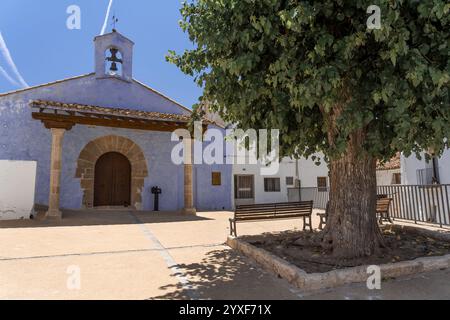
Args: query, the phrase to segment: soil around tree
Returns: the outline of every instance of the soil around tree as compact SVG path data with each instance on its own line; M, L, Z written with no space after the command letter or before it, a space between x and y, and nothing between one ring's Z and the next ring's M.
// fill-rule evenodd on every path
M266 233L262 235L241 237L241 239L259 248L261 248L283 259L309 273L321 273L339 269L354 267L364 265L378 265L413 260L420 257L439 256L450 254L450 242L445 241L417 234L417 233L390 226L384 226L381 229L385 242L385 248L380 248L376 253L369 257L345 259L335 257L330 250L324 249L322 245L320 232L311 232L289 231L277 233Z

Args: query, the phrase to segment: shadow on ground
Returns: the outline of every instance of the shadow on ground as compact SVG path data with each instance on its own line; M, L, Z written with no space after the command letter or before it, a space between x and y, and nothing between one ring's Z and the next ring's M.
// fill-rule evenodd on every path
M55 227L97 226L102 225L121 225L136 224L136 220L129 213L136 215L143 223L161 223L212 220L204 217L183 215L177 212L152 212L132 211L122 210L124 211L100 210L63 210L63 219L59 221L55 220L43 220L43 212L40 212L35 220L26 220L0 221L0 229L19 228L32 228Z
M183 274L189 281L189 286L184 286L180 284L160 287L161 290L172 291L163 295L151 298L152 300L193 299L233 300L238 299L295 299L296 297L288 289L288 285L284 281L266 273L253 263L246 258L229 249L215 250L207 253L201 263L183 264L177 265L182 270ZM280 286L280 282L284 283Z

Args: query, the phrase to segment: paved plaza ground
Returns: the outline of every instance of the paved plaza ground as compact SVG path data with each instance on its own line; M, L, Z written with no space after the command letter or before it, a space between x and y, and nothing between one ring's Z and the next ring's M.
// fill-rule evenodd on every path
M200 212L197 217L188 217L173 213L163 213L120 211L65 211L61 222L31 221L0 222L0 299L240 299L450 299L450 270L446 270L383 282L381 290L369 290L363 285L353 285L311 293L302 292L284 281L266 272L247 258L235 253L224 244L229 231L228 220L233 214L229 212ZM240 224L237 229L241 235L285 230L303 227L300 220L286 220ZM80 282L73 281L78 273ZM319 224L316 217L313 225Z

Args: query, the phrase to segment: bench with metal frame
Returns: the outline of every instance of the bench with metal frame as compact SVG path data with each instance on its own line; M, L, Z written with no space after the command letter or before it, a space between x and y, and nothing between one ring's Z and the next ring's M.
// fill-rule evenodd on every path
M317 213L317 214L320 219L319 230L323 230L328 218L329 203L328 201L325 212L323 213Z
M378 196L376 208L376 213L379 218L379 224L383 224L383 220L388 222L393 223L393 222L390 216L390 204L393 200L394 199L385 197L381 196ZM319 219L320 217L320 222L319 229L322 231L327 222L328 218L329 203L327 203L327 205L326 209L324 213L318 213Z
M393 222L390 216L390 210L389 212L390 205L393 200L392 198L378 198L377 203L376 212L379 217L379 224L383 224L383 220L388 222L393 223Z
M312 232L312 217L313 201L306 201L302 202L275 203L265 204L245 205L237 206L234 213L234 218L230 218L230 234L236 236L237 236L236 222L245 222L271 220L299 218L303 218L303 230L306 230L307 226Z

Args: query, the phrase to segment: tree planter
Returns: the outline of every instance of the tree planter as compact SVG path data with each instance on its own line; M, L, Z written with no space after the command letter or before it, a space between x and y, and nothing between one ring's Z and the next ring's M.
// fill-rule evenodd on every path
M226 243L233 249L254 260L261 265L268 271L283 278L296 287L303 290L316 290L341 286L346 284L366 282L371 274L368 273L368 266L366 265L335 270L322 273L308 273L294 265L267 251L257 247L241 239L229 236ZM391 263L379 265L381 272L382 279L386 279L432 271L450 268L450 254L442 256L428 257L418 258L414 260ZM419 234L427 236L436 236L436 239L449 240L450 234L435 232L418 228L406 227L413 230Z

